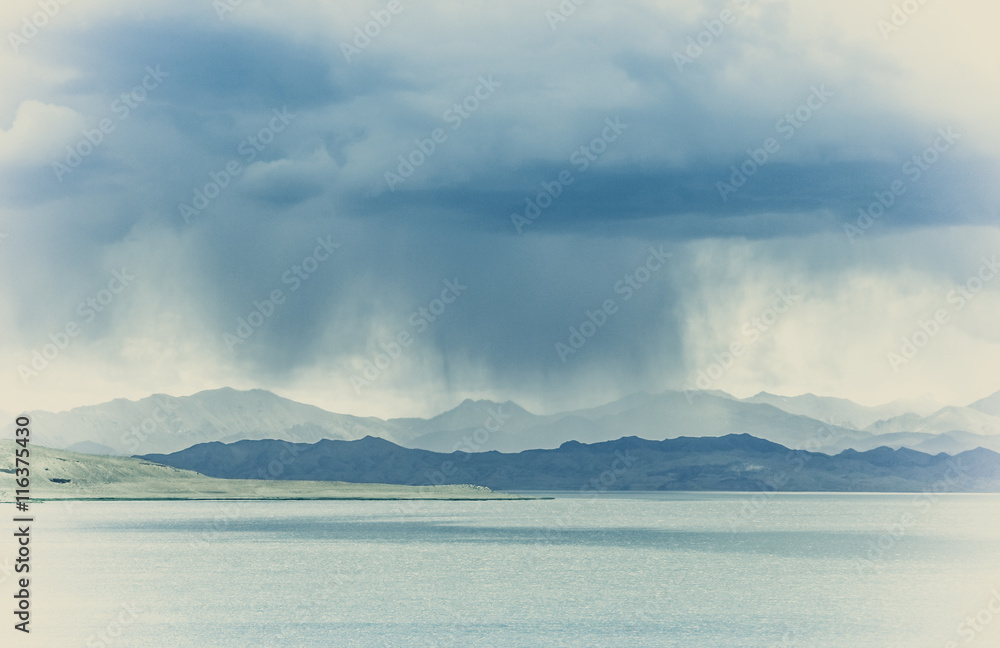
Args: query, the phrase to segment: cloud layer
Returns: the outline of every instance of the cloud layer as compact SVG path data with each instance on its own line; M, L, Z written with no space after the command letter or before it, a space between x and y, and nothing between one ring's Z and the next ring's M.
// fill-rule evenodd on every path
M543 411L644 391L681 388L724 361L734 342L745 349L711 384L736 393L811 391L874 402L929 392L946 401L970 402L999 388L985 368L1000 358L995 322L1000 282L973 279L997 252L998 69L989 29L998 9L927 4L902 18L869 3L708 2L536 3L379 2L179 3L108 1L64 6L41 27L34 2L10 2L0 14L9 45L0 55L6 91L0 102L0 282L3 409L58 408L155 392L185 393L222 385L267 388L339 411L385 415L428 414L468 396L514 398ZM892 360L941 308L949 318L905 363ZM780 290L796 296L785 311L769 313ZM446 282L468 287L445 295ZM135 277L112 286L116 272Z

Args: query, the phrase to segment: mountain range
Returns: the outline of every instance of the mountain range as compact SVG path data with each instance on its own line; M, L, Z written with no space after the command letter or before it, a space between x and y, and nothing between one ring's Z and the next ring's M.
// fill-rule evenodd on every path
M847 449L866 451L882 446L954 454L981 447L1000 451L1000 392L964 407L943 405L927 397L868 408L848 400L808 394L792 397L762 393L742 400L720 391L639 393L599 406L547 415L534 414L515 403L465 400L453 409L432 418L385 419L338 414L281 397L264 390L239 391L227 387L182 397L156 395L136 401L122 399L57 413L29 412L35 444L95 454L169 454L200 443L271 439L299 443L377 437L408 448L440 452L519 452L532 449L554 449L569 441L596 443L632 436L654 441L683 437L719 437L732 434L747 434L789 447L835 454ZM4 431L13 438L13 422Z
M496 452L442 453L406 448L372 436L352 441L323 440L311 445L271 440L200 444L174 454L143 456L148 461L225 479L330 480L347 482L416 485L468 484L503 490L578 490L588 492L612 490L818 491L879 492L995 492L1000 490L1000 454L983 448L954 455L931 455L907 449L880 448L863 452L846 450L836 455L792 450L778 444L743 434L718 437L687 437L658 441L629 437L592 444L569 441L555 449L529 450L514 454Z

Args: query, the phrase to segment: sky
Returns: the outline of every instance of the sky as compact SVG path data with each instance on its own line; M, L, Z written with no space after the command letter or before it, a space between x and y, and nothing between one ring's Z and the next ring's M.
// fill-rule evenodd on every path
M1000 54L994 31L1000 8L983 2L783 1L521 0L286 1L8 0L0 15L0 359L0 411L55 410L156 393L183 395L217 387L262 388L334 411L383 417L434 415L468 397L515 401L539 413L592 405L639 391L718 389L737 395L817 393L872 404L927 395L945 403L965 404L1000 390L999 272Z

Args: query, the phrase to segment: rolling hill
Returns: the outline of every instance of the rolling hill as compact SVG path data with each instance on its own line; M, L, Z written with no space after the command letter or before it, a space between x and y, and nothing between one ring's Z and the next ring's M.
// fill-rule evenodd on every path
M32 501L49 500L111 499L130 500L163 499L204 500L233 499L506 499L512 497L479 487L460 485L418 487L380 484L351 484L332 481L280 481L251 478L234 480L213 478L198 473L128 457L105 457L30 446L30 490ZM14 502L14 441L0 441L0 473L6 473L0 481L0 502Z

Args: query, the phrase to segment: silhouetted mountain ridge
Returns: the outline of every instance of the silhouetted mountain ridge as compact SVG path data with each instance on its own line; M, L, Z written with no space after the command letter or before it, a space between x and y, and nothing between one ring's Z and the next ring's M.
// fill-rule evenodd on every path
M370 436L355 441L325 440L310 445L271 440L200 444L170 455L144 455L146 460L222 478L262 478L418 485L429 484L470 484L505 490L703 490L750 491L758 490L919 492L930 490L984 492L1000 492L1000 454L983 448L954 456L883 447L863 452L848 449L834 456L793 449L745 434L716 437L685 437L657 441L631 436L591 444L569 441L554 449L540 449L511 453L490 452L446 454L404 447Z

